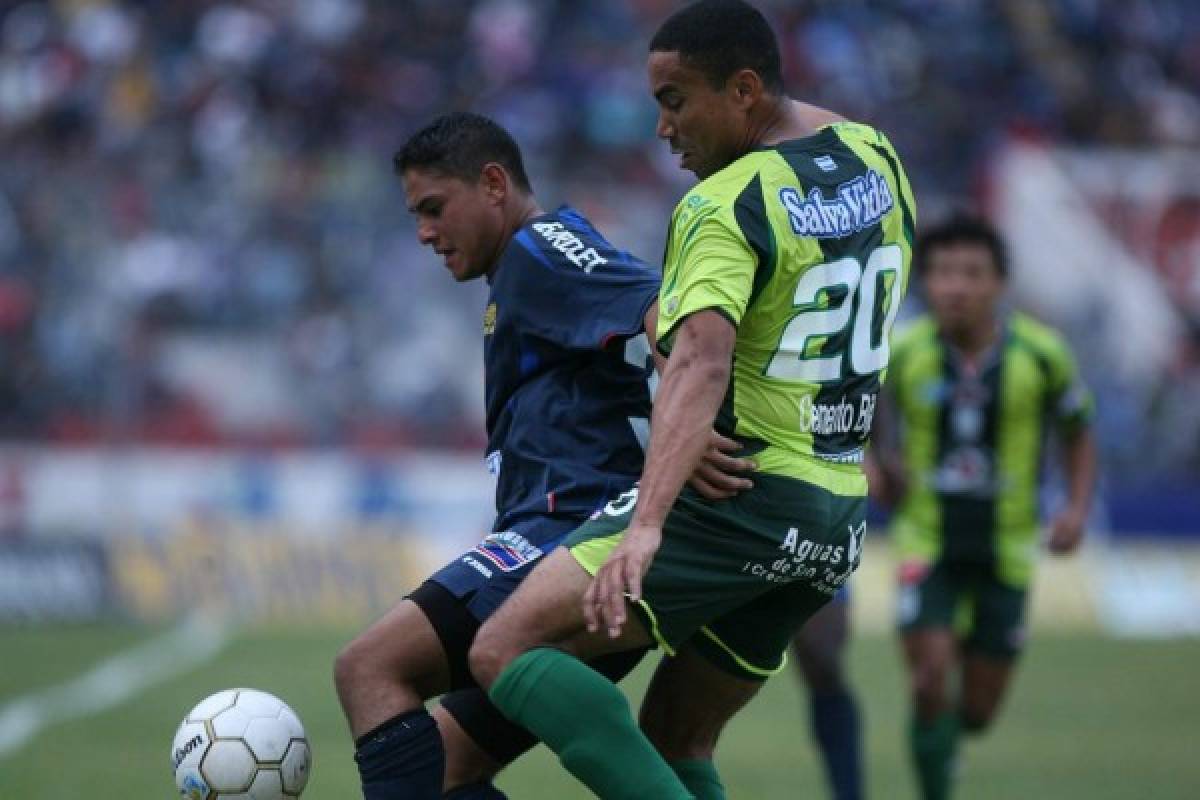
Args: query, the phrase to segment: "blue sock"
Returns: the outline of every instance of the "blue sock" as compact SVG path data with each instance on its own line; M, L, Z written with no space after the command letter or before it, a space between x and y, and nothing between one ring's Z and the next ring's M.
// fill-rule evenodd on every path
M811 721L813 734L819 745L825 764L827 777L835 800L860 800L863 794L860 722L856 701L847 689L840 689L832 692L814 693L811 697Z
M509 800L505 794L490 783L480 782L458 787L445 794L443 800Z
M441 796L445 770L445 755L441 738L435 721L424 708L401 714L385 722L356 741L355 760L358 766L365 800L438 800Z

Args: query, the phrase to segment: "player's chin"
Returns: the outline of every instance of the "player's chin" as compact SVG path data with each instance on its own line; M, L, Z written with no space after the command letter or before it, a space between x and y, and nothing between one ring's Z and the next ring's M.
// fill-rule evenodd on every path
M468 282L476 279L482 276L487 270L473 265L464 259L453 265L448 265L453 276L457 282Z
M455 251L446 254L444 263L446 268L451 274L454 279L459 282L470 280L472 276L468 260L463 258L460 252Z
M712 173L712 170L707 168L705 165L696 160L696 157L690 153L685 153L681 156L679 165L681 169L690 172L699 179L702 180Z

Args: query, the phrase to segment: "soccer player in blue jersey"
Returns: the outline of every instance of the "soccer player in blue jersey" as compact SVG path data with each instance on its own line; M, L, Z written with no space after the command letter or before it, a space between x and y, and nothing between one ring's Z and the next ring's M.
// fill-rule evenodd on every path
M642 442L650 410L650 352L643 333L654 318L659 272L608 243L582 215L567 206L547 213L535 201L516 143L499 125L476 114L456 113L441 117L414 135L394 157L421 242L439 254L456 281L486 278L491 290L483 315L486 377L487 466L496 474L496 516L491 533L476 547L448 564L349 644L336 659L335 684L357 746L356 753L365 800L417 800L445 796L466 800L504 797L489 781L497 769L536 743L530 735L498 714L472 680L465 657L477 629L543 556L612 496L632 486L643 465ZM609 678L622 677L641 655L632 652L596 665ZM448 691L439 707L427 713L425 700Z

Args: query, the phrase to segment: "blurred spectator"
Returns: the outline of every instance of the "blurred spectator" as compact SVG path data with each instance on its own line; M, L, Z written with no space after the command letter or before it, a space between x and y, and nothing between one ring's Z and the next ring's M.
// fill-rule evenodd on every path
M545 203L572 202L596 218L620 245L654 259L670 208L689 180L653 139L655 110L643 84L644 43L673 4L664 0L569 2L565 0L300 0L289 2L83 0L9 5L0 14L0 349L0 436L19 439L123 437L175 441L477 445L480 433L479 320L485 287L464 294L417 245L389 161L404 135L436 113L467 106L497 116L524 144L539 195ZM905 157L927 216L976 196L988 152L1012 131L1077 144L1200 146L1200 5L1182 0L1059 0L838 2L763 0L781 32L791 92L884 127ZM1190 345L1158 398L1166 417L1187 416L1200 366ZM1181 447L1165 466L1197 469L1196 448Z

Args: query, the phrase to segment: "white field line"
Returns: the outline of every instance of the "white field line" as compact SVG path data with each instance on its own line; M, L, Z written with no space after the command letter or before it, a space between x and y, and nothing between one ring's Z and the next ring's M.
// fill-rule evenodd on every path
M196 617L185 621L165 633L107 659L82 675L63 684L23 695L0 708L0 759L14 754L44 729L56 723L83 717L113 708L151 687L214 658L226 645L231 635L230 626L212 620Z

